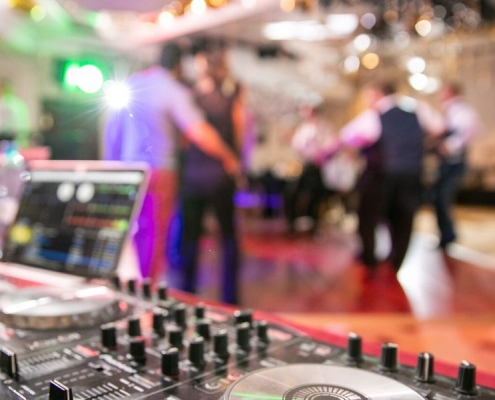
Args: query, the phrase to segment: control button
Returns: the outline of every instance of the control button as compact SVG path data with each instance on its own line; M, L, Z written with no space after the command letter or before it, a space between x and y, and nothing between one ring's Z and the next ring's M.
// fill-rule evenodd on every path
M251 309L245 309L243 310L236 310L234 313L235 321L235 325L238 325L246 322L249 323L249 327L252 328L253 318L253 313Z
M174 347L179 348L177 349L182 350L184 346L183 343L183 331L181 327L175 326L170 326L168 329L168 333L169 337L168 340L171 346Z
M220 390L222 387L221 383L217 381L218 382L209 382L205 383L204 388L210 392L213 393Z
M0 351L0 371L7 375L11 378L16 379L18 375L18 365L16 353L6 348L2 348Z
M197 319L203 319L205 318L205 314L206 308L204 304L201 303L195 306L194 314Z
M455 391L461 394L466 395L477 395L476 380L476 366L466 361L462 361L459 366L457 379L455 387Z
M260 321L257 325L257 337L259 342L266 345L269 344L268 330L268 326L269 326L267 321Z
M226 329L222 329L216 333L213 337L213 351L215 355L219 358L226 361L229 357L228 346L228 333Z
M127 289L129 294L134 295L136 294L136 280L134 279L132 279L127 282Z
M180 373L179 366L179 349L174 347L162 352L161 363L161 370L163 375L174 378L178 377Z
M73 396L71 388L68 387L58 381L54 380L55 381L50 381L49 386L49 400L73 400Z
M144 278L142 282L142 295L144 299L151 299L152 295L152 284L151 279L147 278Z
M348 341L346 358L349 364L357 364L363 361L362 351L362 340L361 336L360 336L355 333L349 333L348 337Z
M111 280L113 287L118 291L120 291L122 288L120 279L118 275L114 275Z
M386 343L382 345L380 364L380 370L384 372L396 372L398 369L398 346L393 343Z
M164 282L163 282L159 284L158 289L158 299L163 301L168 300L168 285Z
M207 319L201 319L196 321L196 332L199 336L203 337L205 341L209 341L211 338L210 329L211 325L211 321Z
M204 350L204 341L203 337L195 337L190 341L189 346L189 360L195 367L199 368L203 368L205 363Z
M129 354L132 359L137 362L141 363L145 363L146 359L145 343L145 339L142 337L134 337L129 340Z
M101 342L103 347L110 349L115 349L117 346L117 329L115 324L111 323L103 325L100 327L101 333Z
M236 325L236 341L238 348L248 353L251 349L250 338L250 325L248 322L244 322Z
M168 315L168 311L158 308L157 308L153 310L153 331L156 335L160 337L164 337L165 335L165 324L164 326L166 316Z
M183 328L187 328L187 305L183 303L178 303L174 308L174 320L177 325Z
M141 331L140 318L138 317L132 317L128 319L128 335L131 337L141 336Z
M429 353L423 352L418 355L418 359L415 378L418 382L425 383L435 383L434 370L434 356Z

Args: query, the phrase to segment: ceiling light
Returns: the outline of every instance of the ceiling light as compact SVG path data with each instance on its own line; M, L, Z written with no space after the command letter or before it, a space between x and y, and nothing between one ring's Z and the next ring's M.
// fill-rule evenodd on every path
M196 15L200 15L206 12L207 8L207 5L204 0L193 0L190 5L190 9L192 13Z
M159 14L158 21L159 25L163 27L168 27L174 22L175 16L169 11L164 11Z
M432 25L430 21L428 20L423 19L423 20L418 21L415 26L415 28L418 34L423 37L428 36L432 29Z
M128 106L130 102L131 94L130 89L127 84L122 82L110 81L105 82L104 91L106 101L109 107L115 110L122 109Z
M362 63L364 67L370 70L374 69L378 66L380 62L380 58L377 54L373 53L368 53L362 57Z
M358 57L356 56L348 56L344 61L343 67L344 66L345 73L354 73L358 71L360 66L360 61Z
M331 14L327 16L326 25L330 32L334 37L344 37L349 35L355 31L359 24L358 17L354 14Z
M424 72L426 67L426 63L424 59L421 57L411 57L407 62L407 67L408 71L412 74L415 74Z
M418 73L419 74L414 74L410 76L408 80L411 87L416 90L418 91L422 91L423 90L427 87L428 83L428 78L426 75Z
M360 18L360 22L363 27L367 29L371 29L375 26L376 22L376 16L372 13L366 13Z
M370 47L371 43L371 37L368 35L364 34L360 34L354 39L353 44L354 42L354 47L360 52L362 52L366 50Z

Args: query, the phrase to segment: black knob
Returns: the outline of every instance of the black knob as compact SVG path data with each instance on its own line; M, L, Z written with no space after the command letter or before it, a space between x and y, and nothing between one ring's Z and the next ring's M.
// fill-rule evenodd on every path
M211 325L211 321L208 319L201 319L196 321L196 332L199 336L203 337L205 341L209 341L211 337L210 330Z
M253 319L253 313L251 309L245 309L243 310L236 310L234 313L235 321L235 325L241 324L246 322L249 323L250 328L252 327Z
M269 326L267 321L260 321L257 325L257 333L258 341L262 343L263 344L268 344L270 340L269 341L268 332L268 328Z
M396 372L398 369L398 346L393 343L386 343L382 345L380 365L380 369L384 372Z
M198 368L202 368L205 364L204 349L204 341L203 337L195 337L190 341L189 346L189 360L194 366Z
M250 324L247 322L246 322L236 325L236 341L238 348L248 353L251 349L250 338Z
M151 279L147 278L144 278L142 282L142 294L143 298L147 299L151 299L152 295L152 284Z
M177 326L170 326L168 330L169 338L169 342L172 347L175 347L182 351L183 348L183 329Z
M73 396L71 388L68 387L58 381L54 380L55 381L50 381L49 386L49 395L48 399L51 400L73 400Z
M213 336L213 351L218 358L225 360L229 358L228 343L228 334L227 330L224 329L219 331Z
M134 279L132 279L127 282L127 289L129 294L135 295L137 290L136 289L136 280Z
M101 340L102 346L109 349L113 349L117 347L117 329L115 324L111 323L103 325L100 327L101 333Z
M168 285L165 283L163 282L158 285L158 299L161 300L167 300L168 298Z
M204 319L205 317L205 313L206 309L205 305L200 303L201 304L196 305L195 308L194 314L197 319Z
M140 363L144 363L146 361L145 340L143 337L139 336L140 337L134 337L129 340L129 354L131 358L135 361Z
M160 337L164 337L165 335L165 325L164 325L166 317L168 316L168 312L165 310L158 308L157 308L153 310L153 331L156 335Z
M120 279L118 275L114 275L111 280L112 282L113 287L117 290L120 291L122 287L121 288L121 283Z
M174 320L177 325L183 328L187 328L187 305L183 303L178 303L174 308Z
M466 361L462 361L459 367L458 371L458 375L455 387L455 391L461 394L466 395L473 395L477 394L476 381L476 366Z
M348 336L347 354L346 357L347 361L352 364L360 363L363 359L362 352L362 341L361 336L351 332Z
M141 331L140 318L138 317L132 317L128 319L128 335L132 337L141 336Z
M2 348L0 351L0 371L7 375L11 378L16 379L18 375L18 365L16 353L6 348Z
M434 356L429 353L423 352L418 355L418 359L415 378L418 382L427 383L435 383L434 370Z
M161 370L163 375L170 377L178 377L180 373L179 366L179 350L176 348L171 348L165 351L162 351L161 356Z

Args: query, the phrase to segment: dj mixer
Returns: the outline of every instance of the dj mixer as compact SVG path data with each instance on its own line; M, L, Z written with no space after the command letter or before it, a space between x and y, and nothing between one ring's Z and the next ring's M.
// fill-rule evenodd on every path
M234 309L226 305L200 302L196 297L170 290L163 284L153 287L149 281L123 283L117 280L101 285L90 285L75 290L31 288L4 294L0 299L2 325L0 331L0 399L87 400L147 399L186 400L298 400L368 399L411 400L417 399L444 400L474 400L495 399L495 390L476 380L476 366L463 360L450 376L443 373L446 369L428 353L405 357L415 362L403 363L397 344L384 343L373 356L366 351L365 340L353 332L343 338L331 338L295 327L273 316L246 309Z

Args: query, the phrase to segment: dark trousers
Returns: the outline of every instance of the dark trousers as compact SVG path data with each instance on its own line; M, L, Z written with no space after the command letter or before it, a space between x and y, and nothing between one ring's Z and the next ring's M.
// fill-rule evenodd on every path
M370 268L374 268L378 264L375 255L375 234L378 224L383 221L387 224L390 232L392 247L389 259L393 267L398 270L402 264L408 248L412 230L414 216L420 202L421 190L420 177L418 173L385 173L373 171L365 171L359 183L358 188L360 197L358 209L359 224L358 231L362 244L361 261Z
M324 188L321 176L321 172L320 168L312 164L306 164L303 169L302 173L298 180L287 184L285 191L285 211L288 224L291 229L296 218L304 216L310 216L315 222L316 227L318 217L319 205L324 193Z
M212 207L218 221L221 232L223 255L222 261L223 271L221 295L222 301L233 304L238 304L238 286L239 252L234 213L235 209L233 199L235 188L234 182L230 178L226 178L207 194L199 193L194 193L194 190L190 190L185 194L181 195L181 212L183 220L181 250L181 259L183 267L183 274L182 289L195 294L197 287L197 271L200 250L199 243L202 232L202 222L207 207Z
M442 163L439 168L439 174L438 179L433 188L433 203L435 210L439 231L440 229L440 247L444 247L449 243L455 240L456 236L452 216L452 204L454 195L461 181L465 168L465 164L461 162L452 164Z

